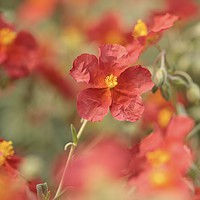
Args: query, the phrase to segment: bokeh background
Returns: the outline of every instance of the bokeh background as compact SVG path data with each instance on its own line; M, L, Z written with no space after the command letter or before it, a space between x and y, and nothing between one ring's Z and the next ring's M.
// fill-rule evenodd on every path
M64 152L64 145L71 140L70 127L72 123L76 128L80 127L80 117L77 112L76 105L76 94L86 86L76 83L69 75L69 71L75 58L82 53L91 53L98 54L98 46L105 42L109 43L120 42L121 36L115 34L122 32L127 33L131 33L133 27L138 19L146 20L154 13L159 13L165 10L170 1L164 0L63 0L0 0L0 9L6 19L15 26L17 30L25 30L32 33L41 47L42 51L41 59L45 59L48 64L48 75L33 73L26 77L10 83L8 83L3 71L0 72L1 83L0 96L0 136L8 140L12 140L17 154L24 157L26 161L26 166L21 167L22 172L29 178L43 177L41 178L50 182L52 174L53 165ZM160 47L166 50L169 65L174 66L178 69L183 70L190 74L195 82L200 84L200 19L199 10L200 2L196 0L194 3L196 7L191 11L183 10L183 20L167 32L159 43ZM97 136L104 135L118 135L131 144L131 141L138 140L151 130L141 133L141 120L135 123L115 121L109 113L102 122L88 124L81 140L83 144ZM140 58L138 62L152 69L152 65L158 53L157 49L153 47L147 50ZM187 109L190 115L195 118L197 122L200 121L200 109L199 105L189 105ZM116 33L112 33L112 26L119 31ZM111 32L106 31L110 26Z

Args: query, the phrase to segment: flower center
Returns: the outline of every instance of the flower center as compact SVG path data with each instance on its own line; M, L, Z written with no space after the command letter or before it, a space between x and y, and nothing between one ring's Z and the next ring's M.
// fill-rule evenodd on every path
M4 45L8 45L11 44L16 37L16 33L8 28L2 28L4 29L0 29L0 44Z
M171 181L171 176L172 176L169 171L160 169L156 169L150 172L150 181L154 186L159 187L163 187L169 185L169 184Z
M159 166L163 164L165 164L170 160L170 156L168 152L161 149L158 149L152 152L147 153L146 156L151 165L155 166Z
M117 81L117 77L112 74L110 75L105 78L105 82L107 86L107 87L112 88L114 88L118 83Z
M14 155L14 150L12 144L12 142L10 141L4 141L0 142L0 166L2 166L5 162L6 159L9 158Z
M138 20L136 25L134 27L133 32L133 36L137 38L137 37L146 36L147 34L148 33L146 24L141 20Z
M167 126L172 116L172 112L168 109L167 108L163 108L163 110L162 108L158 114L158 122L161 127L164 128Z

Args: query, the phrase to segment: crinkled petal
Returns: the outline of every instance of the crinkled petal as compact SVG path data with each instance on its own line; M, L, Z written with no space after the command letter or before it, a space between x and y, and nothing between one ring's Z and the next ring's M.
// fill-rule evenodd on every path
M153 86L154 85L151 79L151 74L148 69L145 68L140 66L133 66L135 67L130 67L123 72L118 79L118 84L115 88L115 90L119 91L125 94L127 94L127 96L134 95L135 95L136 91L139 94L143 93L151 89Z
M142 52L145 47L145 43L141 43L140 41L136 40L134 40L134 41L126 46L126 48L129 53L130 59L130 63L135 63L138 59L140 56Z
M194 120L189 117L183 116L177 116L173 118L172 119L167 129L166 135L166 139L169 141L175 141L181 143L182 143L187 135L192 129L194 125Z
M71 76L78 82L81 82L92 83L97 75L98 67L98 60L96 56L89 54L82 54L76 58L73 63L73 67L70 71Z
M130 58L128 53L125 47L122 46L117 44L106 44L108 45L104 45L100 46L100 50L99 65L101 70L103 71L106 76L112 74L116 76L117 76L127 68L130 63Z
M164 15L160 15L154 16L153 23L150 29L151 31L156 33L157 32L158 32L171 28L178 19L179 19L178 16L167 13Z
M136 95L133 97L128 96L116 91L113 91L113 100L110 108L111 112L111 113L115 119L122 121L127 121L134 122L141 118L142 114L144 110L144 106L143 106L141 97L138 95Z
M107 113L109 109L110 103L111 105L111 94L109 90L107 89L89 88L90 89L83 90L78 96L77 105L78 111L81 117L87 120L92 121L101 121L103 118Z

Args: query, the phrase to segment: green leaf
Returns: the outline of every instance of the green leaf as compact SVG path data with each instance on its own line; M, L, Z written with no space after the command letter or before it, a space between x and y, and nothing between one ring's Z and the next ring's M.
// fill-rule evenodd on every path
M76 146L78 142L77 133L77 132L74 126L73 125L72 123L71 125L70 129L71 127L71 132L72 136L73 144Z

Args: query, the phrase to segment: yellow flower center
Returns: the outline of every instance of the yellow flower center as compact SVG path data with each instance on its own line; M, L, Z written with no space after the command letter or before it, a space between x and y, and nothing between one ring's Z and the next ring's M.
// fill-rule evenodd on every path
M4 45L8 45L11 44L16 37L16 33L10 29L8 28L2 28L4 29L0 29L0 44Z
M112 88L114 88L118 83L117 81L117 77L112 74L110 75L105 78L105 82L107 86L107 87Z
M162 108L158 114L158 122L161 127L164 128L167 126L171 118L173 113L172 112L172 111L166 108L163 108L163 110Z
M0 143L0 166L1 166L5 163L6 159L8 159L12 156L14 155L14 150L12 144L12 142L10 141L3 141L1 142Z
M156 169L150 172L150 176L149 176L151 184L152 184L157 187L161 187L169 185L171 177L171 175L168 171L159 169Z
M135 37L138 38L136 37L146 36L148 33L147 27L145 23L141 20L138 20L136 25L134 26L133 33L133 37Z
M155 166L159 166L163 164L165 164L170 161L170 154L168 152L161 149L158 149L152 152L147 153L146 156L151 165Z

